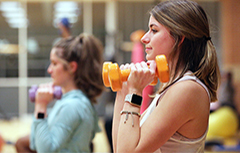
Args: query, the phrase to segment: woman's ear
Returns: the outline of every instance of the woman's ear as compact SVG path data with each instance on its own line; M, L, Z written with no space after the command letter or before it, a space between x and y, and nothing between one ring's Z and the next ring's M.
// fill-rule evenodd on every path
M179 44L180 46L182 44L185 38L185 36L183 36L182 35L181 40Z
M69 70L71 73L75 73L78 67L78 66L77 62L73 61L69 63Z

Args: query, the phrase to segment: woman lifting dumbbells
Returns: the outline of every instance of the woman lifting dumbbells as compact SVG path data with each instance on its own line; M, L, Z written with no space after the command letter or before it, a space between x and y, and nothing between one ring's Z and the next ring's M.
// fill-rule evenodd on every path
M216 51L211 40L207 15L202 8L195 2L188 0L170 0L157 4L150 12L149 29L141 40L145 44L146 58L148 62L143 62L135 64L127 64L120 66L120 70L130 69L131 71L127 79L122 85L121 89L117 91L115 102L113 124L113 144L114 152L204 152L205 141L208 125L210 103L217 100L216 92L218 87L220 77L217 59ZM142 92L145 87L153 81L156 71L156 63L155 58L162 54L166 56L169 68L169 82L162 83L151 104L143 114L139 114L142 100Z
M80 34L79 36L62 39L52 48L50 55L51 64L48 68L48 72L51 76L53 80L52 83L44 84L40 85L37 90L35 100L35 106L34 117L31 129L31 135L19 139L16 144L16 150L19 152L30 152L34 151L41 152L90 152L90 145L95 133L99 131L98 118L93 105L96 101L96 98L101 94L104 89L101 76L103 48L101 42L94 36L86 34ZM57 100L50 113L46 112L48 104L53 100L54 87L56 85L61 87L63 95L62 95L61 99Z

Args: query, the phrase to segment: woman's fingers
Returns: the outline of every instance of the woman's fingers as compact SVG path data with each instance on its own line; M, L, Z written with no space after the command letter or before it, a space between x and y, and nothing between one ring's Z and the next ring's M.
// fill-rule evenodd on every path
M155 73L156 71L156 62L154 60L150 60L146 63L149 65L149 70L152 72L150 73Z
M154 60L153 60L146 62L142 61L141 63L130 63L122 64L120 67L121 70L127 69L131 69L132 73L137 73L141 75L146 75L146 74L150 75L148 74L152 75L154 74L155 76L156 68L156 64Z
M124 64L121 64L120 66L120 70L129 69L130 69L130 64L128 63Z

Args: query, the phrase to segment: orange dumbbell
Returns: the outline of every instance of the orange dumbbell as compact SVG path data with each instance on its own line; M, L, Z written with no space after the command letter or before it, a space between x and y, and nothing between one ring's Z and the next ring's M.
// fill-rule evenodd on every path
M104 62L103 67L102 75L104 84L107 87L112 87L110 88L114 91L117 91L121 89L122 87L122 82L127 81L129 75L131 70L130 69L120 70L120 69L117 63L108 62ZM157 65L156 76L151 84L152 85L156 85L158 81L158 77L160 81L160 82L164 83L169 81L169 70L167 62L165 55L158 55L155 60Z

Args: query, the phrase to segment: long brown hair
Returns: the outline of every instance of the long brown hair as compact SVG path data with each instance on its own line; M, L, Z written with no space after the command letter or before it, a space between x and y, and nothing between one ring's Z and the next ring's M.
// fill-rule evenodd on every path
M194 2L187 0L170 0L158 4L149 12L159 23L163 25L170 30L170 34L175 40L175 44L173 48L169 58L169 62L174 59L179 55L176 66L174 69L171 66L170 69L175 71L170 72L172 77L168 84L164 89L160 89L159 92L161 92L167 88L179 79L189 70L193 72L195 76L199 79L206 85L209 90L211 98L211 101L216 101L217 97L216 95L220 80L220 74L218 64L216 51L214 46L211 40L210 33L208 18L205 12L201 6ZM180 70L182 72L178 75Z
M78 66L78 68L76 72L75 71L75 76L74 80L77 87L84 92L93 103L97 102L96 101L96 98L101 94L104 89L104 85L103 84L101 70L102 70L103 58L103 48L102 44L99 39L98 40L95 36L84 33L83 33L76 37L72 37L60 40L59 42L54 45L54 47L59 48L60 48L56 54L58 57L62 59L68 63L73 61L77 62Z

